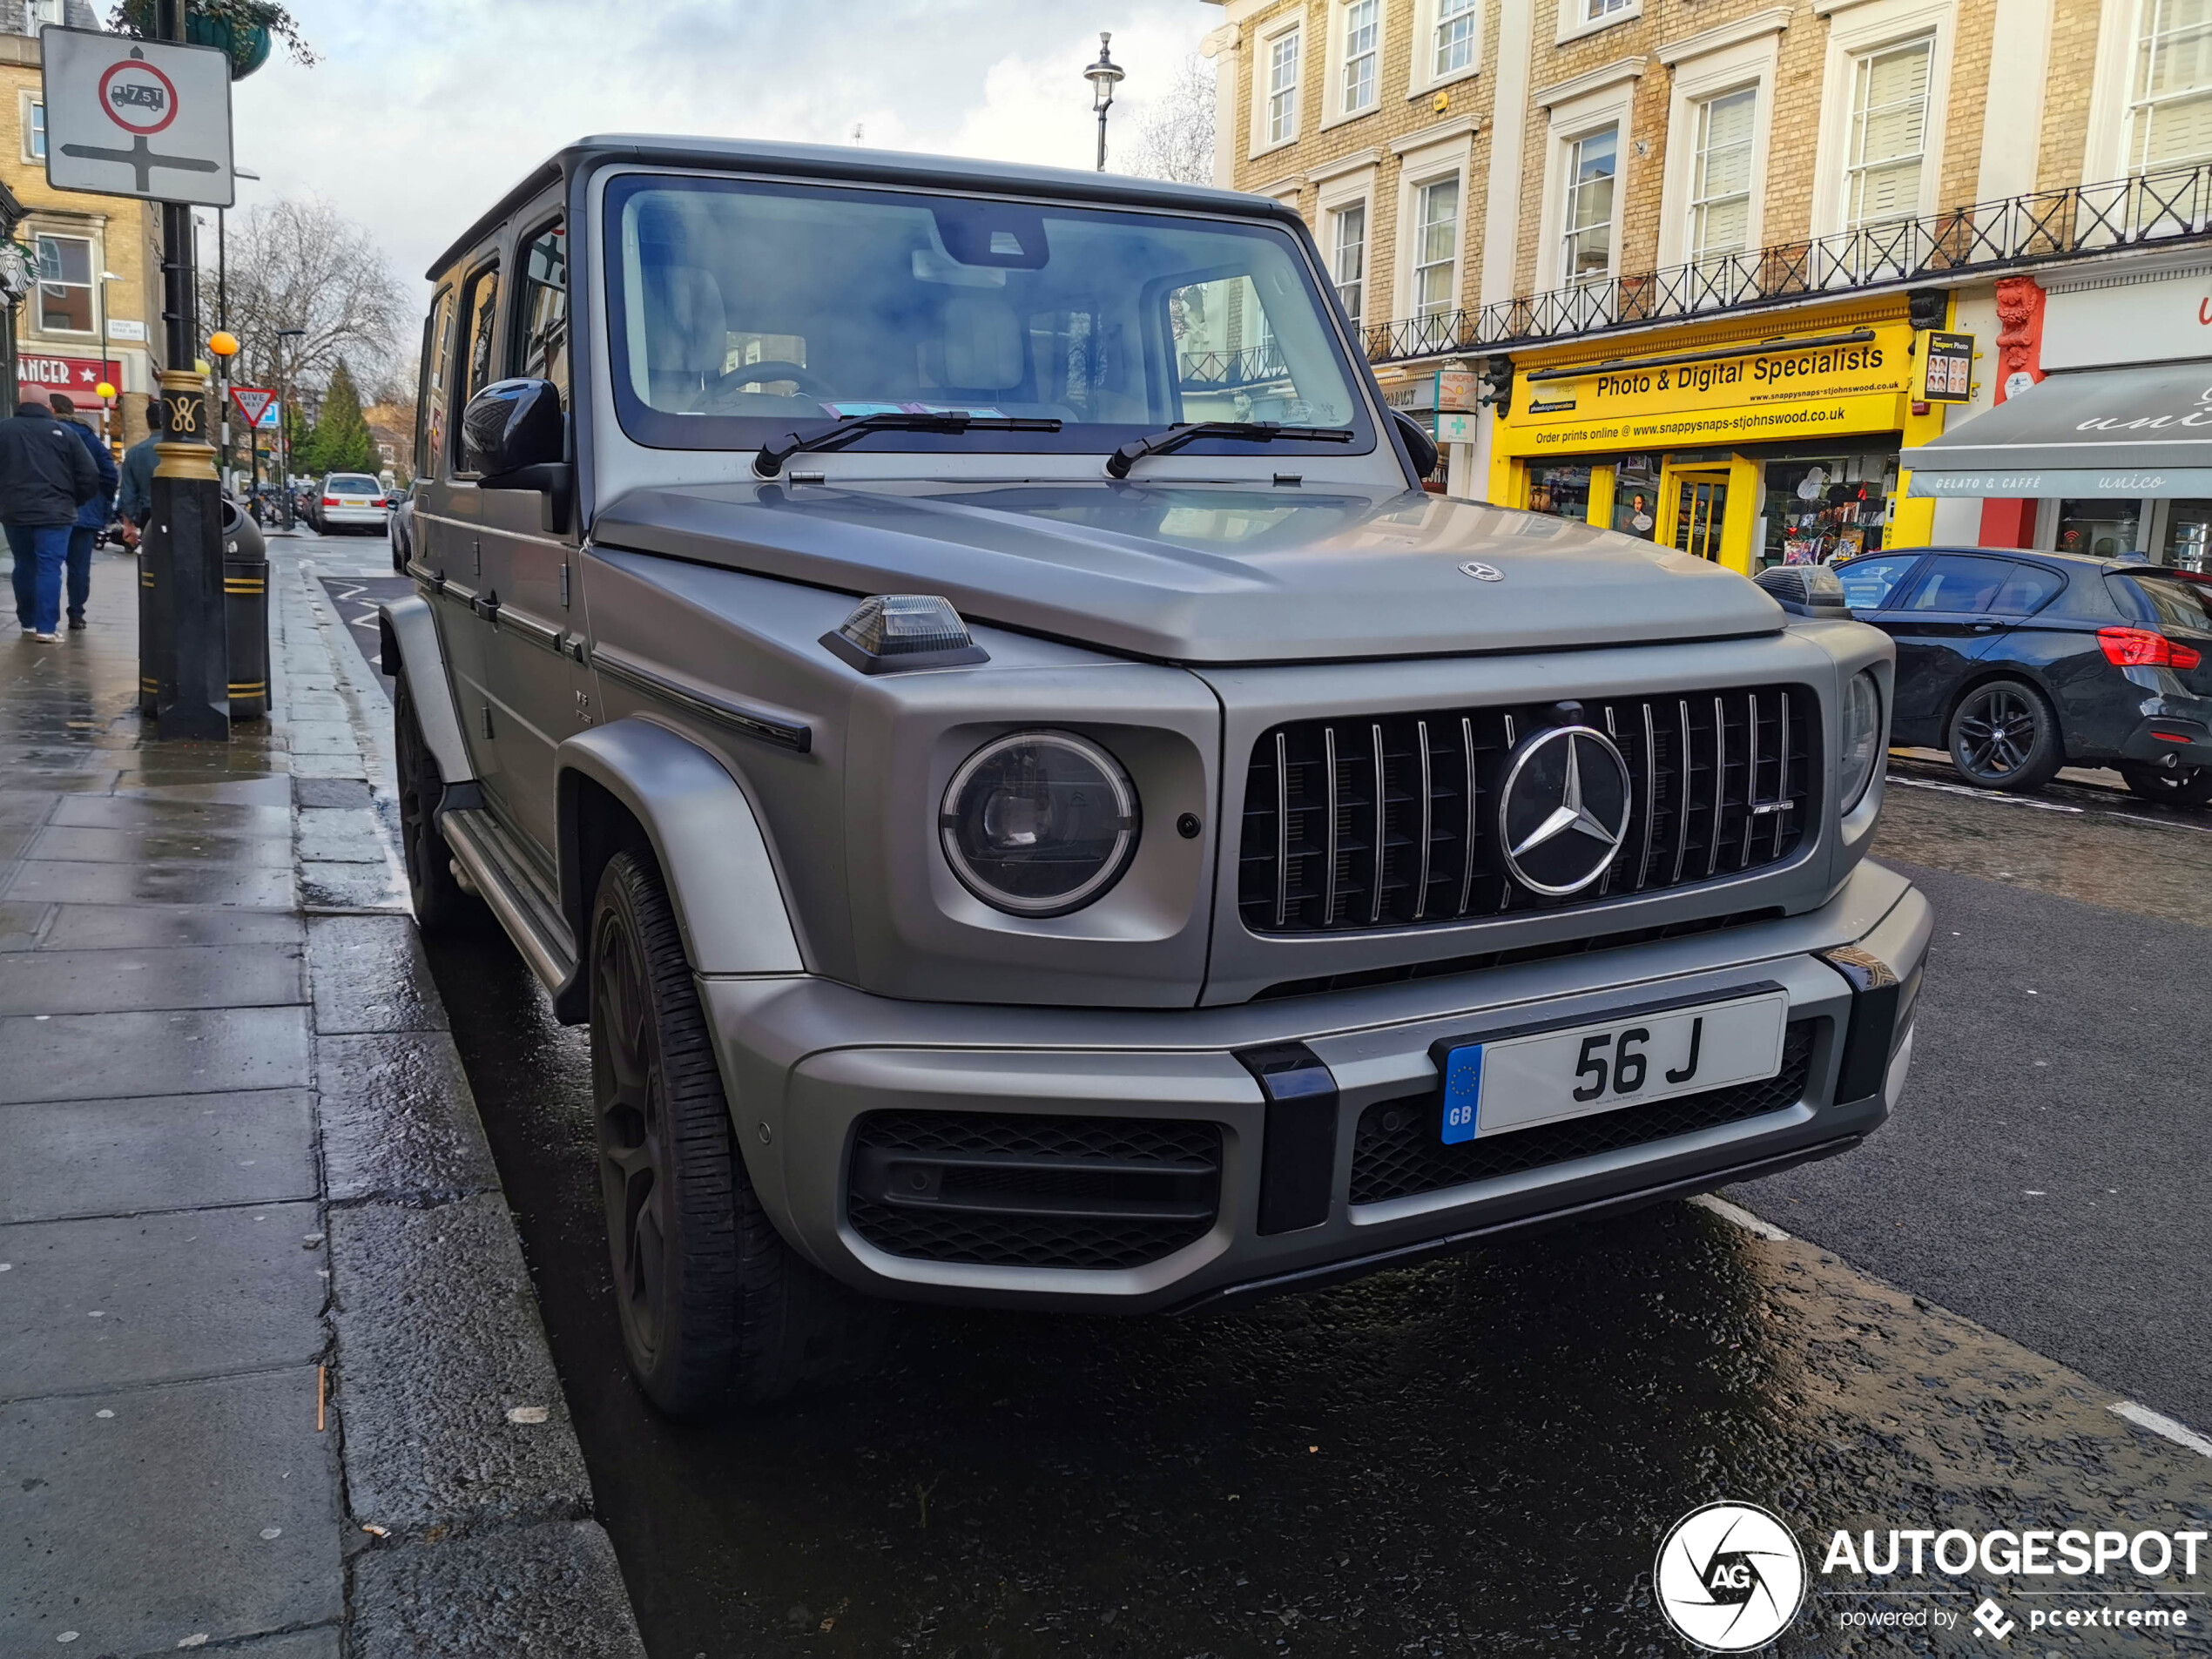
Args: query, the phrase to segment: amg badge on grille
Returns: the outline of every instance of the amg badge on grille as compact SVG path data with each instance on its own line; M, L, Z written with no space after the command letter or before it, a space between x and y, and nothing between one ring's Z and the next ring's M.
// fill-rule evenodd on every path
M1627 832L1630 806L1629 768L1618 749L1607 735L1588 725L1556 726L1534 734L1514 752L1500 794L1499 841L1512 876L1536 893L1552 896L1572 895L1595 881L1612 860Z

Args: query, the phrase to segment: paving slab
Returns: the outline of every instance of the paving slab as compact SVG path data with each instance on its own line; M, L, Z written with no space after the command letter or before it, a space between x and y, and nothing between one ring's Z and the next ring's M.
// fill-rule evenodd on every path
M367 762L358 751L339 753L305 753L293 757L293 773L295 778L364 779L368 777Z
M37 831L23 856L44 860L112 862L136 864L204 861L207 864L280 868L291 861L287 840L272 835L233 834L199 826L123 828L51 824Z
M228 835L255 835L289 840L293 819L288 806L242 805L133 796L78 796L60 799L49 820L55 825L98 828L172 831L195 827Z
M91 1014L128 1009L184 1009L290 1005L306 1001L302 953L294 944L137 949L43 950L0 957L0 1016L27 1014Z
M313 1098L305 1089L0 1106L0 1224L176 1209L194 1205L229 1205L313 1199L318 1192Z
M323 1254L302 1242L323 1230L313 1204L282 1204L144 1216L27 1223L0 1227L0 1259L12 1264L0 1287L0 1399L98 1390L315 1362L325 1350Z
M364 1032L445 1030L448 1024L411 915L318 917L309 921L309 952L318 1034L327 1035Z
M310 1081L307 1010L303 1008L11 1016L0 1020L0 1103L121 1097L135 1094L214 1092L306 1086Z
M447 1542L379 1548L356 1559L353 1646L360 1659L422 1659L432 1655L458 1659L509 1659L519 1653L559 1654L563 1659L642 1659L644 1652L610 1543L597 1523L552 1523Z
M287 732L291 752L296 756L308 754L358 754L359 743L349 718L322 720L294 718L287 721Z
M17 900L115 904L212 904L285 910L294 903L291 871L282 868L237 867L189 862L143 866L98 862L39 860L23 863L5 894Z
M272 773L267 776L240 780L135 786L129 789L118 788L117 793L165 801L283 807L289 805L289 780L283 773Z
M300 903L311 908L379 910L401 914L408 914L408 900L401 880L390 864L304 862L299 867Z
M337 1618L343 1584L334 1434L315 1432L316 1368L313 1365L215 1380L0 1406L0 1654L139 1655L219 1643ZM290 1649L301 1656L337 1651L326 1641ZM249 1651L287 1653L274 1645Z
M84 949L195 946L297 944L305 941L305 920L285 911L180 906L63 905L53 909L53 921L42 942L51 949Z
M340 1356L338 1403L345 1430L346 1478L353 1513L406 1537L434 1529L586 1515L591 1494L512 1223L502 1197L494 1192L428 1209L381 1204L331 1209L329 1247ZM546 1421L516 1424L507 1414L515 1407L543 1408Z
M302 808L369 806L374 799L374 791L366 779L306 777L294 774L293 792L296 805Z
M337 1203L382 1198L416 1201L499 1190L498 1180L456 1049L448 1033L437 1032L321 1037L315 1045L325 1174L330 1197Z
M40 932L53 907L37 902L0 901L0 951L19 951L30 949L37 942ZM4 884L4 874L0 874L0 884Z

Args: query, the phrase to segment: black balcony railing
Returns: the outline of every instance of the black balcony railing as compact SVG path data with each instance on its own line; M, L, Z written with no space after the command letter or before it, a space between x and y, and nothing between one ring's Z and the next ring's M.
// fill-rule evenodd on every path
M1362 330L1368 357L1378 363L1454 353L1474 353L1604 331L2099 254L2135 246L2212 239L2212 164L2010 198L1921 218L1892 219L1830 235L1553 290L1527 297L1369 326Z

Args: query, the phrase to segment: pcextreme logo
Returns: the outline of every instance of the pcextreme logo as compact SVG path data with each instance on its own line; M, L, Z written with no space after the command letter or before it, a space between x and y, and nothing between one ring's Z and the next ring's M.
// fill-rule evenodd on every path
M1795 1535L1777 1517L1756 1505L1719 1501L1693 1511L1675 1524L1662 1543L1654 1570L1655 1592L1662 1615L1676 1631L1700 1649L1716 1653L1743 1653L1771 1642L1795 1619L1804 1600L1807 1576L1805 1559Z

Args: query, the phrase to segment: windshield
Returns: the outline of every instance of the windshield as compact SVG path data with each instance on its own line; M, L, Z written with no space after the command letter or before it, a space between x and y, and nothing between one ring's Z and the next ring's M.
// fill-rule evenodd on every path
M796 425L876 412L964 410L978 415L1058 418L1059 433L871 434L859 448L1101 451L1177 422L1217 420L1351 428L1358 452L1373 437L1331 320L1291 234L1264 223L886 191L631 175L609 185L609 290L617 411L632 438L661 448L752 448L780 438ZM1184 452L1254 455L1250 446L1210 439ZM1285 440L1272 451L1346 448Z

